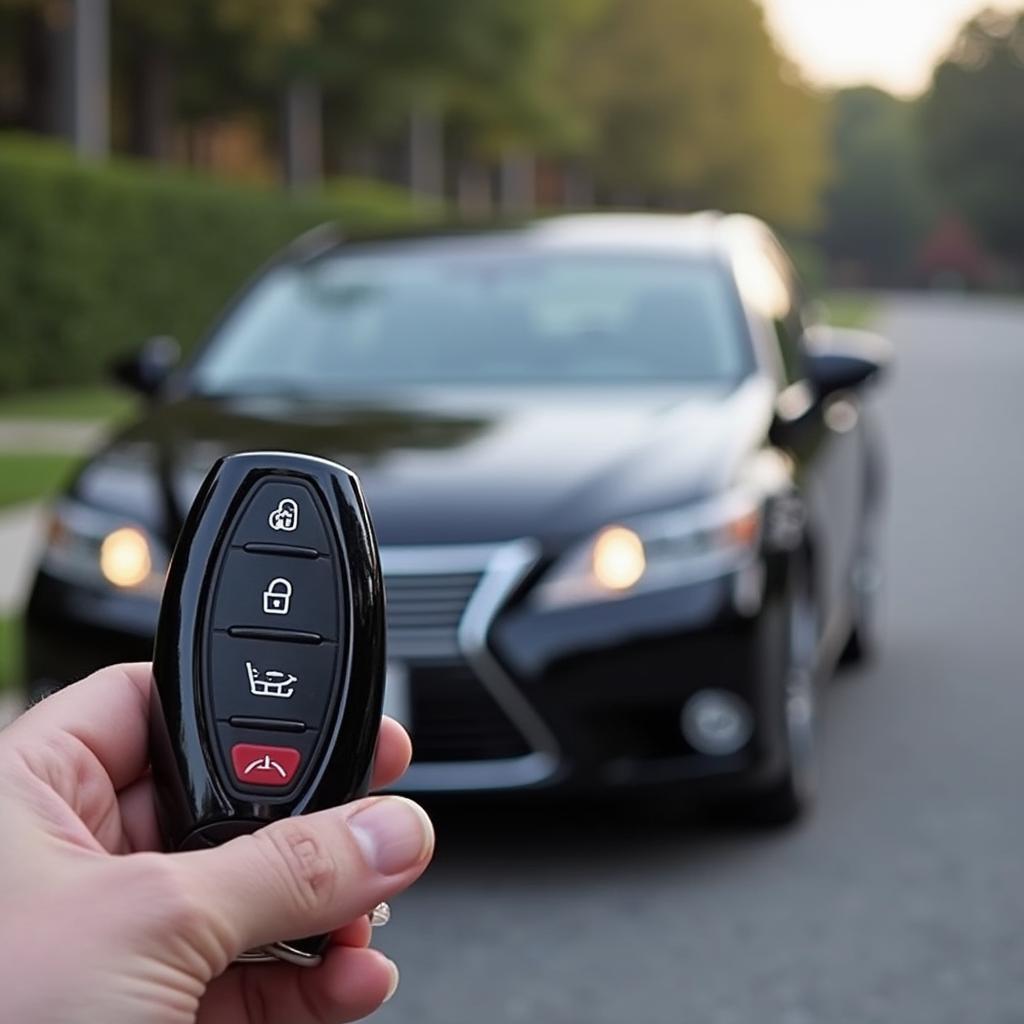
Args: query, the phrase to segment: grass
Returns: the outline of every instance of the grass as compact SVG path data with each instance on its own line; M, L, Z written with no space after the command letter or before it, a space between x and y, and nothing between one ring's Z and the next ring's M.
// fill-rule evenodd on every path
M81 460L81 456L65 454L41 453L16 453L0 452L0 508L22 502L45 499L57 492L67 481L73 469Z
M19 619L10 617L0 617L0 691L7 689L21 682L22 654L22 641L21 624Z
M94 386L81 388L64 388L4 395L0 396L0 420L7 418L61 420L75 419L98 420L111 420L125 417L133 412L137 406L137 399L127 391L105 386Z
M837 327L860 328L869 327L876 313L876 303L871 296L856 292L831 292L824 297L824 319L826 323Z

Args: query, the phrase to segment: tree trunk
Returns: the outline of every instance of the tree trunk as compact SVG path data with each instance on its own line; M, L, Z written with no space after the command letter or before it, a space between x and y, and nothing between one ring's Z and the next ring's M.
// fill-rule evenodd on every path
M134 94L132 98L131 151L135 154L163 164L171 157L173 126L174 74L170 56L161 45L152 41L140 42L137 60L134 69Z
M322 98L319 86L309 79L294 78L287 85L283 100L283 114L282 151L284 180L288 187L294 189L320 185L323 175L323 153Z
M55 114L54 119L58 132L68 138L80 157L101 158L109 153L109 0L68 0L58 8L58 20L53 33L53 59Z
M49 30L42 16L34 10L23 12L21 21L22 55L22 107L19 123L30 130L41 134L55 133L56 129L53 118L54 104L50 71L50 51L52 47Z

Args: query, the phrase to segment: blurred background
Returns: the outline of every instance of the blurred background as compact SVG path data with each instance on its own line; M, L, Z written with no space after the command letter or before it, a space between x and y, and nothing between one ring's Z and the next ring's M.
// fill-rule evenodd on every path
M421 888L402 899L380 944L402 964L403 990L380 1018L395 1021L577 1021L1016 1022L1024 1018L1024 877L1018 776L1024 703L1019 654L1022 393L1024 374L1024 10L963 0L276 0L0 0L0 686L20 682L19 615L42 537L42 504L137 402L106 383L109 363L151 335L174 335L188 351L232 292L279 247L312 225L336 220L354 235L587 209L745 210L777 229L832 322L878 329L896 342L900 370L882 400L891 477L884 657L840 682L829 695L822 809L795 832L756 836L631 806L441 808L439 861Z
M0 5L0 224L0 316L5 326L0 373L2 392L98 382L111 355L155 331L175 335L188 347L235 287L277 247L311 224L338 218L352 231L400 228L449 220L597 207L742 210L766 218L793 248L810 287L930 287L1013 291L1024 261L1023 24L1011 10L978 11L972 1L865 3L733 0L558 0L348 0L222 0L156 5L128 0L4 0Z

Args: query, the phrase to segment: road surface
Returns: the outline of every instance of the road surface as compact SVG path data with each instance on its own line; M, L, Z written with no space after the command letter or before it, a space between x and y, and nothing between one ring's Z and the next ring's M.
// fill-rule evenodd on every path
M441 809L437 861L422 885L394 902L394 918L377 940L402 966L402 986L377 1020L413 1024L648 1024L1018 1024L1024 1020L1024 391L1024 304L896 297L885 302L879 324L898 346L899 366L880 402L888 430L892 483L884 655L875 668L839 678L828 694L823 794L819 811L804 827L783 834L753 834L632 814L628 808Z

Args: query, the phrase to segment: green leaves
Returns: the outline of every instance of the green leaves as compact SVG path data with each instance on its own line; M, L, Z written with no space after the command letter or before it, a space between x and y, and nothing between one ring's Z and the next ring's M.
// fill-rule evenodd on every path
M0 390L101 380L112 357L130 350L155 333L173 334L187 347L195 343L230 296L263 261L305 229L327 220L337 220L353 231L412 225L437 217L440 213L415 206L405 192L373 183L334 181L320 198L290 197L274 190L246 187L124 162L103 166L80 165L59 145L6 136L0 144L0 321L5 325L0 354Z
M1024 14L1006 15L990 11L972 20L963 29L948 58L936 69L931 90L923 102L923 125L927 162L946 201L961 211L978 234L1003 258L1024 265L1024 131Z
M744 209L788 226L802 226L815 218L817 194L825 173L823 105L805 89L774 48L754 0L612 0L601 19L572 47L572 93L594 126L593 154L600 183L630 203L633 195L652 196L663 205Z

